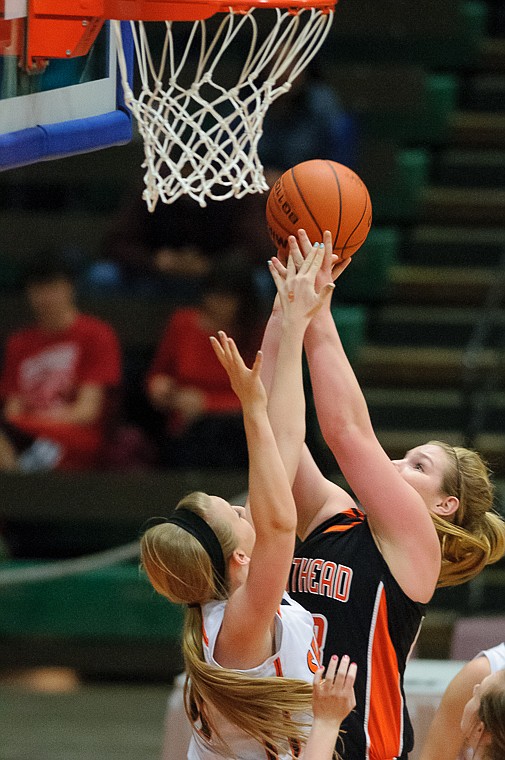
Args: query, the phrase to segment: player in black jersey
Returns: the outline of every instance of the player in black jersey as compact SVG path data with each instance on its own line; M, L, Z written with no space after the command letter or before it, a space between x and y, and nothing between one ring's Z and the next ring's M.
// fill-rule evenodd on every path
M405 703L402 675L421 626L425 604L429 602L437 585L455 585L473 578L486 564L496 561L505 553L505 524L493 510L493 491L486 465L475 452L434 441L413 448L400 460L391 462L374 433L364 397L343 348L328 304L313 320L305 335L305 347L321 431L356 499L322 475L305 446L294 486L298 517L298 532L301 542L294 557L288 592L313 614L325 665L330 653L346 651L359 666L355 688L357 707L344 722L344 760L389 760L407 757L413 746L413 733ZM268 390L272 379L279 338L279 311L275 302L263 342L263 380ZM326 259L317 277L320 287L336 272L340 273L348 262L336 263L330 233L324 232ZM312 246L301 230L298 239L290 237L290 251L299 265ZM275 267L282 273L282 264L274 259Z

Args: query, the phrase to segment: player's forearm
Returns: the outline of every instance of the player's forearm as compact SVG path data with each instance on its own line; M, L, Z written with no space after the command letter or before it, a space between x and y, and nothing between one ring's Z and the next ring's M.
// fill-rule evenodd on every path
M269 398L268 411L270 421L277 445L291 486L296 474L305 437L305 401L302 372L302 362L303 340L307 322L283 319L281 334L274 376Z
M261 375L262 381L269 396L273 380L280 341L282 322L282 311L280 307L275 305L266 326L261 346L263 357Z
M340 724L335 722L321 721L315 718L312 725L308 740L300 760L332 760L336 742L337 741Z
M345 436L350 427L358 428L364 432L370 430L370 419L367 404L352 367L345 353L330 310L325 308L314 319L307 329L305 337L305 348L310 370L311 382L318 419L325 441L337 445L340 436Z
M271 534L275 530L294 532L296 527L296 512L294 502L284 468L268 417L266 410L262 412L245 409L244 414L244 423L249 455L249 502L252 507L251 512L257 535L261 533Z

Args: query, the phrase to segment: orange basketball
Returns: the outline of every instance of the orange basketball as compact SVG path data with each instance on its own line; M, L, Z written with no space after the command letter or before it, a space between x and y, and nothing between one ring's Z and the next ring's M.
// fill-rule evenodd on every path
M268 229L275 247L282 252L288 250L287 238L301 228L305 229L311 242L322 242L324 230L330 230L333 237L333 251L341 258L347 258L353 255L366 240L372 221L372 209L370 197L366 186L356 173L342 164L329 160L314 159L300 163L288 170L276 181L269 194L266 211Z

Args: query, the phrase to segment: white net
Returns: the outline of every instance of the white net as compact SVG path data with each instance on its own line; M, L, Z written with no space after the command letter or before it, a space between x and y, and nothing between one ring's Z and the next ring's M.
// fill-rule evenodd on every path
M265 113L272 102L291 87L292 83L317 53L329 32L333 18L332 10L269 8L237 13L231 10L208 19L189 22L153 22L131 21L139 78L139 95L135 96L128 79L119 21L113 21L118 44L118 57L126 103L137 121L145 152L144 198L151 212L159 201L171 203L186 193L204 207L208 200L222 200L268 190L258 152Z

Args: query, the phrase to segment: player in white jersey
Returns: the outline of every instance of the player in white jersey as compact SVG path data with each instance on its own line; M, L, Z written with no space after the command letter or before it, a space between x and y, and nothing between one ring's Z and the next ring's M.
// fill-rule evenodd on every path
M232 506L222 498L199 492L183 498L169 518L145 531L141 544L142 564L154 588L173 602L187 605L183 642L187 677L186 708L194 730L188 758L240 758L244 760L268 760L298 757L308 732L313 676L319 665L313 638L311 615L284 596L295 542L296 512L291 490L305 434L304 401L301 362L303 339L307 325L331 292L331 282L317 295L313 285L323 257L322 247L316 245L298 273L291 260L286 280L273 272L284 314L276 374L269 400L260 378L261 354L250 370L245 366L233 341L221 332L218 339L211 338L216 355L228 373L233 388L241 402L249 454L249 493L247 507ZM356 667L342 657L342 668L352 688ZM273 433L279 431L277 443Z
M465 724L462 723L465 710L470 710L475 693L479 694L489 683L490 676L501 673L495 680L501 687L502 720L505 727L505 643L501 643L496 646L482 651L464 666L448 684L432 722L419 760L459 760L464 757L473 757L474 748L466 746L473 737L466 735L471 732L471 721L467 718ZM505 746L502 745L503 754L498 758L505 758Z
M315 647L312 617L285 593L275 620L275 640L280 644L273 654L256 667L241 671L245 675L251 678L269 678L286 677L311 682L319 672L317 654ZM226 745L233 748L234 756L243 760L256 760L260 757L284 760L292 760L298 756L301 748L294 743L279 755L267 746L259 756L258 751L258 742L221 715L218 709L209 703L206 710L206 717L210 722L219 724L219 732ZM221 667L214 656L216 641L222 626L227 601L212 601L202 606L203 618L203 647L206 662L217 668ZM202 733L201 721L191 739L187 760L205 760L217 757ZM318 755L315 747L309 748L314 754L314 760L326 760L321 748ZM347 674L348 658L342 658L342 666ZM314 690L319 694L320 680L314 685ZM351 710L352 703L348 703L345 713L341 718ZM349 695L353 698L352 681L350 681ZM330 747L334 751L336 734ZM299 718L311 721L310 715ZM302 758L309 758L305 752ZM324 734L321 730L321 741ZM328 759L333 755L330 751Z

